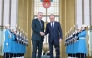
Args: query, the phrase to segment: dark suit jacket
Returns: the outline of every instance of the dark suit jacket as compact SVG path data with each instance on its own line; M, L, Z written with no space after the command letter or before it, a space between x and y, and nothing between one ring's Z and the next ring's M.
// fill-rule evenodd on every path
M43 40L44 36L42 36L41 37L40 32L44 32L44 22L41 20L41 24L40 24L40 20L39 22L38 18L34 19L32 21L32 29L33 31L32 36L32 40ZM42 24L42 27L41 29L41 25Z
M54 39L54 42L59 42L59 39L62 38L62 30L60 24L60 23L55 21L54 24L54 28L51 27L51 23L48 23L46 26L45 36L47 34L49 34L48 38L49 36L49 42L52 42Z

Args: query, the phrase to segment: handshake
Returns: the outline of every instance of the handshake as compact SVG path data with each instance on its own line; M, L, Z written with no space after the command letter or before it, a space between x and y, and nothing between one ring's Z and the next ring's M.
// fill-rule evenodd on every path
M40 35L43 36L45 35L44 32L40 32Z

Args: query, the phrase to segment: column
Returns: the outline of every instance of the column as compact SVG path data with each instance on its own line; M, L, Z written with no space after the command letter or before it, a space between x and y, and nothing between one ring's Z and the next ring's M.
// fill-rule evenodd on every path
M0 25L1 27L2 19L2 0L0 0ZM2 52L2 40L1 37L2 39L1 32L2 34L1 28L0 26L0 56Z
M64 41L66 30L66 0L62 0L62 12L61 10L62 14L62 18L61 19L59 19L63 21L61 22L63 29L62 27L63 35L62 48L61 57L67 58L65 56L65 50Z
M89 15L90 17L89 10L89 0L84 0L84 23L86 26L90 26L90 18Z
M90 0L91 2L90 1L91 6L90 4L91 8L90 6L91 13L90 11L91 14L90 15L91 18L89 19L91 19L90 24L92 27L92 0Z
M18 25L22 30L23 28L23 20L24 10L24 6L23 8L24 4L24 0L18 0Z
M89 0L84 0L84 23L86 26L90 26ZM87 31L88 33L87 33L86 43L87 43L87 47L88 47L88 53L89 53L89 48L91 47L89 46L90 44L89 42L91 42L89 41L89 34L88 34L89 33L89 30ZM89 42L88 41L89 41Z
M31 26L33 17L33 13L34 11L33 10L35 9L32 9L34 4L34 0L18 0L18 26L22 29L27 33L28 41L29 46L27 46L27 50L25 56L25 58L29 58L32 57L32 44L31 40L32 32Z
M78 24L78 28L80 28L82 24L82 0L75 0L75 14L76 24Z
M27 53L28 56L31 57L32 57L32 41L30 39L32 36L32 30L31 25L32 27L31 23L32 25L32 21L34 14L34 9L31 9L35 7L33 7L34 5L34 0L28 0L28 15L27 19L28 17L27 24L27 32L29 41L29 45L30 45L27 49L28 52ZM31 34L31 35L30 36L30 34Z
M9 0L4 0L4 20L3 25L6 26L4 25L9 24Z
M18 0L11 0L11 22L10 20L11 24L11 26L13 29L17 29L16 28L18 17Z
M91 40L92 36L92 30L91 28L91 30L89 30L89 56L92 57L92 41L91 43L92 39ZM92 6L92 0L89 0L89 9L90 17L89 15L90 19L90 27L92 28Z
M2 0L0 0L0 25L1 27L2 19Z
M60 22L62 27L62 6L63 8L62 3L58 3L60 4L59 9L60 7L60 14L59 12L60 18ZM61 55L60 53L60 58L62 57L62 52L63 50L62 43L60 43L60 51ZM59 2L62 2L62 0L59 0Z

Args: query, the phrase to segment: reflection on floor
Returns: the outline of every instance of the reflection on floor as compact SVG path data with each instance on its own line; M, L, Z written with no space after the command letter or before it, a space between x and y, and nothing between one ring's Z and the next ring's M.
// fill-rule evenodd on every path
M44 55L40 58L51 58L48 56Z
M50 58L50 56L43 55L43 56L40 57L42 58Z
M44 52L42 56L40 57L42 58L50 58L50 56L48 52L46 56Z

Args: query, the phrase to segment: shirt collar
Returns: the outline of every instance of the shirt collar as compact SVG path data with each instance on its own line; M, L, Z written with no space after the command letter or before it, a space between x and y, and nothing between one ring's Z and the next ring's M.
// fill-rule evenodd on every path
M51 23L55 23L55 21L53 22L49 22Z
M37 20L42 21L40 19Z

